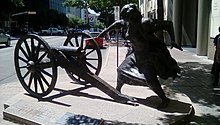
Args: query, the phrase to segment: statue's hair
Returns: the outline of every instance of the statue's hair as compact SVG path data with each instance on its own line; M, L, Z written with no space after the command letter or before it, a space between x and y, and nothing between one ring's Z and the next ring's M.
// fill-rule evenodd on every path
M142 16L140 12L137 8L135 4L129 3L131 4L126 4L121 10L121 14L122 18L126 19L130 18L129 19L135 20L139 20L143 17Z

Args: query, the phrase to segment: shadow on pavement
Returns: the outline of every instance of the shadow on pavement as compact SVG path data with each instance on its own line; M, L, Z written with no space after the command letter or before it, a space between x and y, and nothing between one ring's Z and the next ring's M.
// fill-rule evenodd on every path
M158 110L169 113L187 113L189 112L191 108L191 104L186 103L176 100L171 100L168 107L163 109L158 109ZM151 97L147 97L146 99L135 98L138 100L138 104L139 103L152 108L157 109L157 106L161 103L161 99L157 96L149 96Z
M71 105L72 104L68 104L61 102L53 100L64 96L70 95L74 96L85 97L93 99L98 99L102 100L109 101L117 103L121 103L121 102L118 102L115 100L103 97L96 95L88 94L90 93L80 92L83 90L88 89L94 86L89 85L85 85L82 87L80 87L76 89L68 90L67 90L56 88L54 90L59 92L60 93L56 94L46 97L42 98L38 98L34 97L29 94L26 93L27 96L30 96L39 100L39 101L43 101L52 103L64 106L70 107ZM122 103L123 104L134 106L137 106L136 103L128 102L126 103Z
M178 63L182 70L181 77L171 82L169 80L162 83L165 86L164 89L166 93L169 97L175 97L176 93L183 93L189 97L194 105L199 106L199 111L195 109L195 115L192 119L191 124L197 124L220 125L220 89L213 89L212 82L213 79L211 73L210 74L212 65L210 64L202 64L198 62L188 62L184 63ZM88 98L97 99L119 103L112 99L105 98L97 95L93 95L86 93L80 91L93 87L90 85L86 85L76 89L70 90L66 90L55 88L54 90L59 92L59 94L54 95L44 98L38 100L41 101L46 101L57 104L67 106L71 106L70 104L66 104L62 102L54 101L54 99L64 96L68 95L88 97ZM171 107L166 109L160 111L171 113L183 113L190 108L190 104L189 104L175 100L171 100ZM142 104L149 107L154 108L159 104L161 100L156 96L152 96L145 99L142 99L137 97L138 103ZM171 116L167 116L168 118L173 117ZM176 108L171 108L174 106Z
M212 85L213 80L213 76L211 74L211 69L212 65L210 64L202 64L198 62L188 62L184 63L179 63L179 66L181 66L182 73L181 74L181 78L175 80L171 83L164 83L166 89L166 93L171 96L178 92L185 93L198 108L199 106L198 110L195 109L196 114L193 118L191 124L202 124L207 125L205 124L214 125L220 125L220 113L219 115L220 107L220 88L218 89L214 89Z

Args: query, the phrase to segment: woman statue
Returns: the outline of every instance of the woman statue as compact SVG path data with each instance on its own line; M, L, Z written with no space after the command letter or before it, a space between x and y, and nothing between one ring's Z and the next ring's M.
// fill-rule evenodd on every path
M157 32L163 32L163 30L167 31L170 35L172 41L171 44L181 50L182 50L174 41L174 37L173 26L172 22L168 21L159 21L161 20L142 18L141 14L137 9L135 4L126 4L122 9L120 13L122 19L115 22L103 31L98 37L105 35L108 32L114 30L121 30L123 38L130 41L132 43L133 53L135 60L132 65L135 65L140 73L144 74L146 80L146 84L162 99L162 103L157 108L165 108L169 105L170 100L165 94L161 86L157 77L158 76L164 79L171 77L176 78L180 72L180 69L175 60L171 56L163 40L158 37ZM120 87L116 88L120 91Z

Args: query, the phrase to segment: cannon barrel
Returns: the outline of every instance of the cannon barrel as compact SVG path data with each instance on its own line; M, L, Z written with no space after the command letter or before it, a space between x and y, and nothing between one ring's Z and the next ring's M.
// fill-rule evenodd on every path
M63 53L65 55L72 56L76 56L74 57L79 56L82 54L82 48L81 47L77 47L63 46L52 46L49 48L53 51L59 51Z

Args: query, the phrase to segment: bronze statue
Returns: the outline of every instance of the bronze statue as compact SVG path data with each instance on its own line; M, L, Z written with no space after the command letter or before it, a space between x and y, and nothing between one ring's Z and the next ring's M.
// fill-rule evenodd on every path
M158 37L157 33L163 31L163 30L167 31L170 35L172 41L171 45L181 50L183 49L177 45L174 41L175 40L174 36L173 25L171 21L162 21L154 19L142 18L141 14L137 9L135 4L127 4L122 8L121 12L121 16L122 20L118 20L111 25L98 36L103 36L108 32L114 30L122 30L122 37L127 40L128 40L132 43L133 53L126 58L124 62L120 65L118 69L118 73L120 73L120 68L123 67L126 69L126 65L131 68L137 69L135 70L139 72L139 74L143 74L145 83L150 88L162 99L162 103L157 108L163 108L167 107L170 101L166 96L161 86L157 77L158 76L164 79L171 77L176 78L180 72L180 69L176 61L172 58L166 45L163 40ZM116 89L120 90L122 85L118 85ZM120 77L120 74L117 76Z

